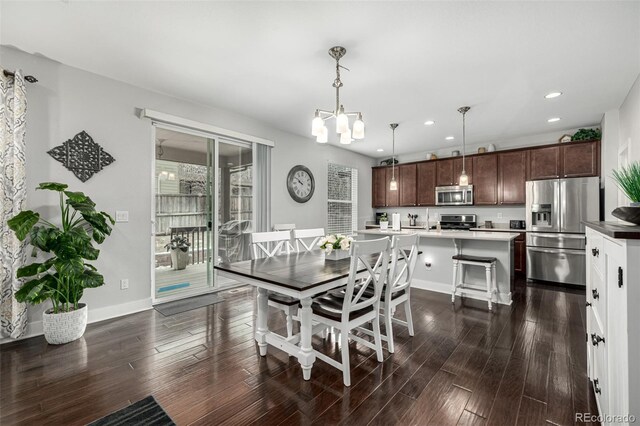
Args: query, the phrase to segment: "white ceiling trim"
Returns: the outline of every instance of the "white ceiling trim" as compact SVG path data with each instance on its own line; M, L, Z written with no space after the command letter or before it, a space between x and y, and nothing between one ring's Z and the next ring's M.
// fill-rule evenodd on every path
M145 108L139 109L139 118L144 119L149 119L161 123L177 126L207 133L223 137L230 138L252 143L256 143L273 147L275 146L275 142L267 139L235 131L222 128L208 124L189 119Z

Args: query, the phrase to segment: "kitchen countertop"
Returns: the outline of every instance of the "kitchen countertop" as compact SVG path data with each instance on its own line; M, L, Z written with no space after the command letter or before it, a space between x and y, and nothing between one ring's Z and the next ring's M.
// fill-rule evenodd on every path
M618 239L640 239L640 226L616 222L588 221L584 221L583 224L588 227L610 237Z
M357 234L384 235L388 236L397 235L405 235L411 233L416 233L423 238L432 238L449 239L468 240L506 241L511 241L519 236L520 232L498 232L476 231L468 231L462 230L458 231L446 230L441 231L431 230L423 230L406 229L398 231L394 231L390 230L386 231L382 231L378 229L357 230Z
M470 228L471 231L493 232L505 232L522 233L526 232L526 229L521 229L501 228L486 228L482 227L480 228Z

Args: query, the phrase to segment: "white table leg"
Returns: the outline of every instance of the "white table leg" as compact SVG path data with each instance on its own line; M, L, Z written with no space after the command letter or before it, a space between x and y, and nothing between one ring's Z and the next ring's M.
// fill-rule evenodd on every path
M304 380L309 380L311 376L311 372L312 366L315 360L315 355L311 346L312 330L312 308L311 310L312 299L309 297L301 299L301 308L299 312L300 324L300 349L298 359L302 367Z
M265 356L267 353L267 345L266 336L268 332L268 326L267 322L268 312L268 297L267 290L262 288L257 288L257 313L256 328L255 339L258 344L261 356Z

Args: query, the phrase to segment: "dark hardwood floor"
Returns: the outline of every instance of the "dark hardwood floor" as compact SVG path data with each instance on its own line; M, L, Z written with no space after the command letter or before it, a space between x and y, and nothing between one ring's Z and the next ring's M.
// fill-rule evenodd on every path
M416 334L411 338L403 327L396 328L396 352L379 364L373 351L355 344L351 344L352 387L344 388L340 372L318 360L314 365L311 381L303 381L298 361L271 347L266 358L259 357L253 338L254 291L249 287L223 294L225 302L169 317L152 310L88 326L84 338L63 346L48 346L42 336L1 346L0 424L85 424L152 394L179 425L311 424L446 425L574 424L574 412L598 413L586 374L586 361L584 292L518 283L512 307L498 306L496 312L489 314L484 303L467 299L452 306L447 295L418 290L411 291ZM339 357L336 341L315 336L315 346ZM282 313L273 311L269 318L272 329L285 327Z

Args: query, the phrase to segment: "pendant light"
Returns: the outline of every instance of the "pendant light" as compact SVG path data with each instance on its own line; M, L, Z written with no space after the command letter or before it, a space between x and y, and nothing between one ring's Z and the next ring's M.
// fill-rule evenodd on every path
M395 130L398 126L398 123L392 123L391 122L390 127L392 130L392 177L390 182L389 189L391 191L396 191L398 190L398 186L397 182L395 178Z
M340 73L341 69L349 70L338 62L346 53L346 48L339 46L333 46L328 53L335 60L336 76L332 86L336 89L335 104L335 109L330 111L328 110L316 109L312 124L311 134L316 137L318 143L327 143L328 130L325 122L330 119L335 118L336 123L336 132L340 137L340 144L350 144L354 140L360 140L365 138L365 128L361 112L345 112L344 106L340 102L340 89L343 85ZM356 117L352 131L349 127L349 117Z
M469 179L466 173L465 164L465 160L466 138L465 117L466 113L470 110L470 106L463 106L457 110L462 114L463 120L463 142L462 153L463 159L462 170L461 174L459 178L459 186L465 186L469 185Z

